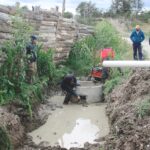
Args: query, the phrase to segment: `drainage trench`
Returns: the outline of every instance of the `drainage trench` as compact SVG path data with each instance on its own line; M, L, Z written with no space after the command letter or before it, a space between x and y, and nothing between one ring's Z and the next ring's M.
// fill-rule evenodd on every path
M42 126L30 133L29 134L32 138L34 143L39 144L44 141L48 143L49 146L55 146L60 145L61 147L69 149L69 148L74 147L82 148L86 142L88 142L92 144L97 142L95 140L101 137L108 135L109 131L108 119L105 112L106 105L105 103L101 103L102 91L102 85L93 83L88 81L84 81L86 82L81 82L81 86L77 88L77 92L81 94L87 95L87 100L88 104L87 107L83 106L85 105L69 103L71 104L64 106L63 105L64 96L60 95L54 96L49 99L49 101L53 104L58 106L63 106L63 107L58 108L49 115L47 122Z

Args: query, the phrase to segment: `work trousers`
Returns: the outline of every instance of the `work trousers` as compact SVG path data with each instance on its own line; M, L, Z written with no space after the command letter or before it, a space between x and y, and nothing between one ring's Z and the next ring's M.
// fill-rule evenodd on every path
M142 48L141 43L133 43L133 59L135 60L139 60L137 59L142 60L143 56L142 52ZM138 56L137 58L137 54L138 52Z
M67 93L64 100L64 103L69 103L70 100L72 96L76 96L77 98L77 94L75 90L72 89L74 88L66 85L61 85L62 90L66 91Z

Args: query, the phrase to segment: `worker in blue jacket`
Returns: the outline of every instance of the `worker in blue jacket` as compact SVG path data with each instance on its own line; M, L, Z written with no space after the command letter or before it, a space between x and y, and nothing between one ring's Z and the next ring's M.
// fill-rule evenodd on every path
M131 41L132 39L133 45L133 56L134 60L139 60L137 59L142 60L143 59L142 48L141 43L144 41L145 37L143 31L141 30L139 25L136 25L135 30L134 29L130 37ZM137 55L137 51L138 53L138 58Z

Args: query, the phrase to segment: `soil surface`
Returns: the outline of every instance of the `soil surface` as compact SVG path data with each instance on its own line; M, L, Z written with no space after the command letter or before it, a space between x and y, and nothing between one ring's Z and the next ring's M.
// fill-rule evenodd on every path
M23 142L23 138L25 134L23 125L21 124L20 119L17 115L10 113L8 109L4 107L2 107L4 108L0 107L0 127L5 128L3 129L7 130L7 133L9 136L12 144L16 146ZM1 134L0 136L2 136Z
M141 107L142 105L145 106L150 106L150 70L146 69L137 69L130 77L128 80L124 81L124 83L113 90L113 92L106 98L108 103L107 108L107 113L109 117L111 129L110 135L106 138L105 150L150 150L150 108L148 107Z

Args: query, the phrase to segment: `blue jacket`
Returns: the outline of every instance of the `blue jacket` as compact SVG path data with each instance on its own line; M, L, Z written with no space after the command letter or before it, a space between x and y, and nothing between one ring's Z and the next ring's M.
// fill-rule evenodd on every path
M137 34L136 30L132 30L134 31L132 32L130 38L134 44L140 44L145 38L144 33L140 30L138 34Z

